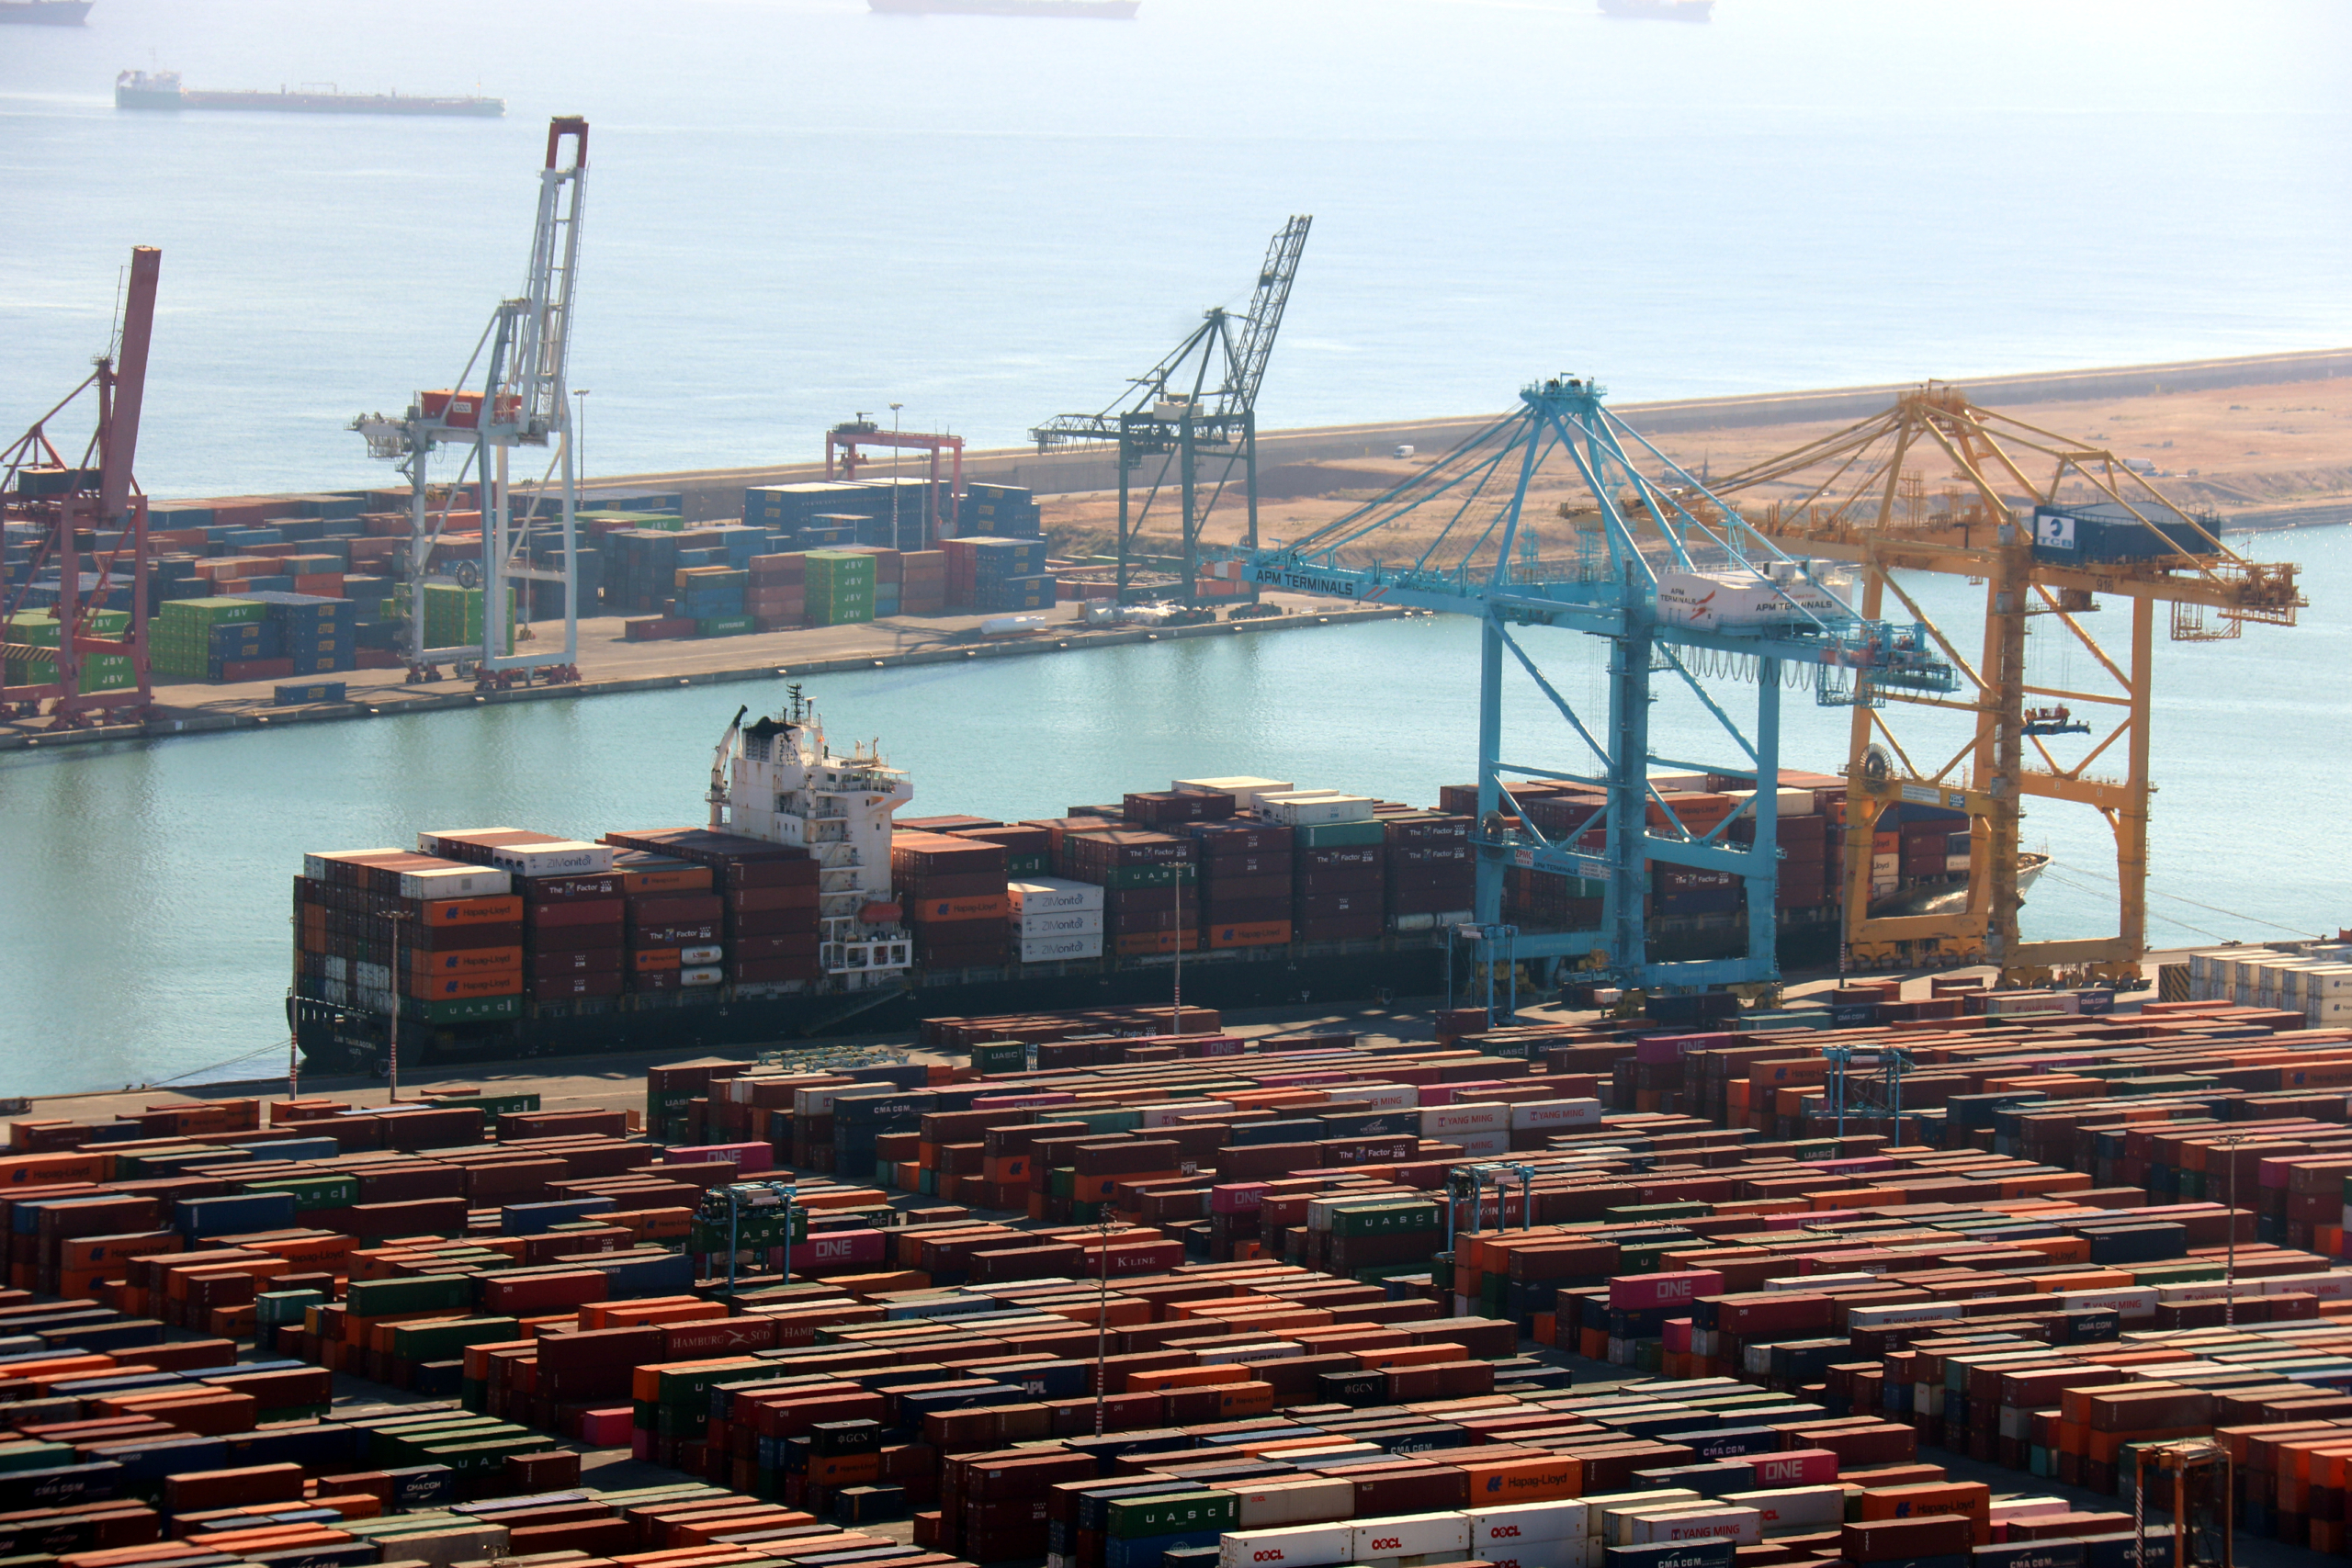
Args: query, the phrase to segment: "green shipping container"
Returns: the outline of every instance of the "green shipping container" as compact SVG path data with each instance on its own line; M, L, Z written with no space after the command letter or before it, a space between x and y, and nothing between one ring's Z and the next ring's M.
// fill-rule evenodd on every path
M747 634L754 630L754 618L747 614L703 618L697 623L698 636L706 637L729 637Z
M1196 1490L1110 1500L1108 1511L1108 1534L1114 1539L1135 1539L1184 1533L1230 1530L1238 1527L1238 1495L1232 1492L1204 1487Z
M1331 1234L1340 1236L1373 1235L1442 1229L1438 1205L1429 1202L1407 1202L1375 1208L1342 1209L1333 1213Z
M353 1280L346 1288L345 1308L352 1315L366 1317L408 1314L442 1310L469 1310L473 1301L471 1280L458 1274L422 1274L382 1280Z
M360 1201L360 1184L356 1176L308 1178L297 1177L267 1179L242 1184L242 1190L248 1192L286 1192L294 1195L297 1212L347 1207Z
M1024 1070L1026 1047L1019 1042L976 1043L970 1049L970 1064L975 1071L986 1074L1014 1073Z
M503 997L425 1000L405 997L401 1000L401 1016L409 1020L435 1023L503 1020L520 1017L520 997Z
M1196 866L1188 863L1164 865L1114 867L1103 872L1102 885L1107 888L1169 887L1196 881Z

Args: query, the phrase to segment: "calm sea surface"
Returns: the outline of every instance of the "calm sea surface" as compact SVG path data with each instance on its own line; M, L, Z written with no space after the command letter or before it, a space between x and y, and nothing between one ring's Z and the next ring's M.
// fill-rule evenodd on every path
M28 423L100 352L129 246L164 247L164 290L139 469L151 493L183 496L382 483L345 423L455 377L496 299L517 288L547 116L584 112L595 127L573 385L587 389L586 462L605 473L809 457L826 423L900 400L906 423L1006 444L1044 415L1101 406L1214 304L1242 304L1268 234L1292 211L1317 219L1261 413L1282 426L1495 409L1533 374L1590 369L1628 400L2327 346L2352 340L2340 266L2352 235L2352 9L2324 0L2212 4L1721 0L1708 27L1606 22L1588 0L1148 0L1132 25L867 16L860 0L580 0L364 7L288 0L99 0L87 28L0 35L0 167L13 194L0 255L0 433ZM0 761L0 1093L196 1077L282 1040L287 887L301 850L409 842L419 827L509 823L577 833L692 819L734 687ZM1031 817L1193 773L1258 773L1423 801L1471 771L1474 628L1448 619L828 680L819 693L839 735L875 735L918 779L918 808ZM2301 630L2162 653L2154 859L2160 941L2322 929L2352 913L2324 809L2341 784L2352 537L2331 529L2262 543L2307 562L2315 607ZM196 88L302 86L503 96L503 121L116 112L115 72L175 68ZM2062 863L2031 895L2030 935L2103 930L2111 858L2096 821L2051 810L2027 822ZM1826 768L1843 755L1844 720L1791 694L1787 760ZM1571 696L1599 692L1589 650L1566 638L1548 652ZM1658 730L1727 756L1668 698ZM1566 756L1529 709L1521 746Z

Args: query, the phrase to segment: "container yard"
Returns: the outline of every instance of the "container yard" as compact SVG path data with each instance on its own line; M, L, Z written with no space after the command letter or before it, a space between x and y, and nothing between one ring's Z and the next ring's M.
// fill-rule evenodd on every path
M936 1018L909 1045L678 1062L648 1070L628 1109L567 1109L505 1083L367 1107L320 1098L122 1102L119 1114L17 1122L7 1155L17 1480L32 1560L84 1568L135 1562L890 1563L1523 1565L1527 1568L1772 1568L1819 1563L2313 1563L2344 1551L2339 1451L2352 1448L2351 1033L2259 1002L2154 999L2121 1011L1945 978L1925 998L1870 979L1732 1031L1645 1017L1498 1021L1479 1008L1439 1014L1435 1040L1233 1031L1203 1008ZM585 846L507 844L507 860L572 861ZM927 876L961 875L959 852L933 845Z

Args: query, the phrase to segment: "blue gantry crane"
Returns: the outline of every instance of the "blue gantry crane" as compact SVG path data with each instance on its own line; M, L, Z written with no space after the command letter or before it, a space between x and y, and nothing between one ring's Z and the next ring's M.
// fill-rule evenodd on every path
M1875 704L1884 691L1951 692L1960 679L1921 627L1862 618L1816 579L1812 562L1788 555L1604 407L1605 389L1589 378L1560 376L1523 388L1517 407L1373 501L1283 547L1244 553L1248 573L1260 586L1479 617L1482 628L1478 728L1477 920L1489 964L1562 960L1651 993L1775 980L1779 705L1783 685L1810 685L1822 705ZM1734 874L1747 888L1747 942L1742 957L1651 962L1644 919L1651 861ZM1512 866L1601 883L1598 929L1535 931L1502 924L1504 872ZM1649 734L1652 682L1659 676L1684 683L1737 747L1735 761L1705 763L1657 755ZM1589 761L1581 767L1513 761L1502 755L1505 674L1514 669L1543 696ZM1532 627L1597 636L1608 643L1607 714L1580 715L1521 641ZM1657 769L1736 776L1758 784L1747 805L1726 820L1687 827L1651 780ZM1513 800L1513 782L1569 781L1601 795L1603 803L1571 829L1545 834ZM1747 679L1757 693L1752 727L1745 729L1702 680ZM1566 480L1589 502L1534 500ZM1748 844L1729 835L1741 819L1754 823Z

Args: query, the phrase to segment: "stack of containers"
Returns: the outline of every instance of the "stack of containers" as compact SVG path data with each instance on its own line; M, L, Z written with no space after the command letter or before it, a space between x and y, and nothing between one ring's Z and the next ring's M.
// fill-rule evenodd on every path
M947 607L948 557L942 549L903 552L900 560L901 576L899 614L911 615L941 615Z
M957 534L967 536L1036 537L1040 531L1040 510L1031 491L1024 487L975 482L968 485L959 506Z
M275 655L264 650L268 626L266 611L260 604L243 598L197 597L170 600L160 605L149 627L152 668L155 673L188 679L217 681L263 677L229 672L232 668Z
M1475 864L1468 844L1471 819L1465 816L1418 812L1382 818L1386 855L1385 917L1390 930L1417 931L1473 919L1475 901Z
M1006 852L1007 875L1015 877L1046 874L1053 871L1051 831L1035 824L991 824L981 822L950 827L935 822L918 825L1002 845Z
M1032 876L1008 883L1011 932L1017 960L1023 964L1059 963L1101 958L1103 950L1105 890L1101 886L1050 877Z
M523 901L524 941L514 953L517 991L537 1003L619 995L623 912L619 878L613 871L608 848L509 827L420 832L419 850L454 861L492 866L510 872ZM468 974L467 962L479 968L482 961L478 956L450 966L451 973Z
M742 522L773 534L797 535L821 514L871 515L876 492L869 486L847 481L820 481L746 488Z
M435 649L481 646L484 633L483 590L428 581L422 589L426 645ZM513 651L514 600L511 585L506 593L503 649L507 654ZM406 616L405 586L396 598L395 615Z
M1112 826L1102 830L1065 835L1066 877L1104 887L1104 930L1113 952L1121 957L1194 951L1200 943L1196 841L1162 833Z
M917 831L894 833L891 845L892 890L913 931L916 963L928 970L1000 966L1005 962L1009 935L1006 922L1011 912L1005 848L1001 844L964 836Z
M125 689L135 683L130 659L127 654L84 654L80 664L79 685L83 692ZM6 618L6 643L20 647L52 649L59 647L59 623L54 610L19 612ZM6 660L6 682L10 685L46 684L57 679L55 660L38 657L11 657ZM100 610L87 616L92 635L109 637L118 637L127 630L131 617L128 611Z
M1374 816L1374 802L1368 797L1317 791L1259 795L1258 809L1271 820L1290 827L1294 839L1294 941L1304 942L1358 941L1378 937L1383 931L1386 877L1385 830Z
M1044 540L971 536L946 542L944 547L947 564L947 604L952 607L998 613L1044 608L1054 601L1052 578L1046 576Z
M356 668L356 605L347 600L289 592L261 592L251 595L265 605L267 616L277 626L283 657L291 666L287 673L297 676L328 673Z
M839 513L814 514L793 536L803 549L845 548L858 546L874 524L874 519L860 513Z
M648 877L624 875L621 890L625 907L625 991L643 995L715 985L723 978L723 900L711 889L716 875L708 867L695 866L700 875L669 874ZM662 853L668 846L645 841L649 835L607 834L605 844Z
M608 544L617 548L616 568L606 587L609 606L622 613L660 615L665 613L668 600L673 596L681 545L678 532L640 527L614 531L604 536Z
M746 597L750 581L749 570L719 565L680 567L673 579L675 596L672 611L676 617L695 620L698 635L707 637L740 635L752 629L752 620L747 609Z
M794 629L806 624L807 606L805 557L797 553L776 553L753 557L747 565L747 588L743 610L752 617L755 630L762 632Z
M876 613L876 562L874 555L849 550L814 549L805 553L807 581L806 594L807 620L810 626L828 626L872 621Z
M876 617L895 615L901 612L904 555L895 548L878 548L872 551L876 563L875 597L875 614Z
M432 1024L513 1018L519 1013L519 962L524 929L524 902L511 893L511 876L503 870L393 849L306 854L303 875L296 880L297 975L321 983L315 992L322 1000L345 1003ZM511 960L516 980L488 994L440 994L442 979Z
M1776 840L1781 850L1775 898L1780 908L1809 908L1835 901L1840 891L1828 874L1829 824L1815 791L1783 785L1776 793ZM1754 823L1745 819L1734 824L1725 836L1739 843L1753 843ZM1732 797L1744 806L1750 796L1735 791Z
M1293 938L1294 829L1257 820L1227 819L1190 823L1182 830L1198 845L1202 920L1207 946L1213 949L1287 945Z

